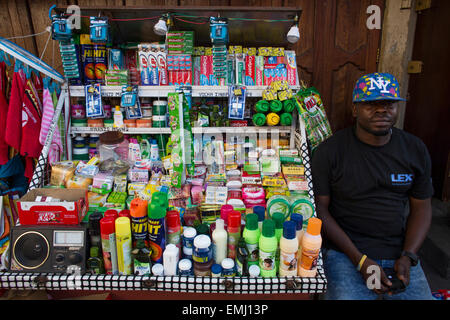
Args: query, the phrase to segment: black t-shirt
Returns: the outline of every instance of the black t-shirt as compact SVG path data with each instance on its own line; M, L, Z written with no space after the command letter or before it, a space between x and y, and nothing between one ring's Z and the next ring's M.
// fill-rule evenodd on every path
M316 195L330 196L329 212L360 251L373 259L397 259L400 255L403 248L407 215L406 208L409 197L420 199L430 198L433 193L431 178L431 160L426 147L422 141L416 137L399 129L393 128L390 141L382 146L371 146L359 140L354 132L354 128L350 127L336 133L317 147L312 158L312 170L314 190ZM325 242L326 246L339 250L331 242Z

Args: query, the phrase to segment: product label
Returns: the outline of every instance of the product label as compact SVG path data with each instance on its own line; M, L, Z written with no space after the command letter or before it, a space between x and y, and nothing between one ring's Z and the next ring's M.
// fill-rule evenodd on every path
M152 219L148 218L148 237L151 249L152 249L152 261L158 263L162 263L162 258L165 247L165 233L164 218L160 219Z
M304 249L302 250L301 263L300 265L303 269L308 270L315 270L317 267L318 258L320 250L321 249L311 250Z
M169 244L173 244L177 246L179 249L181 246L181 237L180 232L172 232L168 231L167 236L167 243Z
M228 238L228 258L235 259L236 257L236 249L239 241L240 235L239 233L229 233Z
M280 268L284 270L285 271L293 271L297 269L297 257L296 253L288 253L281 251L280 254Z
M260 269L262 270L271 271L275 269L275 262L276 252L267 252L260 250L259 249L259 253Z
M146 262L140 262L139 260L135 259L134 260L134 273L135 275L144 276L151 275L151 267L150 263Z
M126 236L128 237L126 237L122 239L118 239L118 242L122 244L120 248L121 251L119 265L119 274L124 275L131 275L132 273L132 268L131 247L131 237Z
M131 220L131 225L132 235L134 240L145 240L147 239L148 229L148 221L147 223L148 218L146 216L142 217L132 217Z
M107 274L117 274L118 272L117 252L116 247L116 240L115 233L111 233L113 234L106 235L102 235L102 240L101 238L102 245L103 257L105 269Z
M259 247L257 243L255 244L249 244L247 243L246 245L249 253L249 257L248 258L249 262L257 262L259 258Z

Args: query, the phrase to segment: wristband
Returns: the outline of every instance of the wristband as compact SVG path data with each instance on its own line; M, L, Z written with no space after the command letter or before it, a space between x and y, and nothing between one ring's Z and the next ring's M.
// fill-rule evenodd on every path
M362 267L362 266L365 261L367 257L366 255L363 255L357 267L357 271L360 271Z

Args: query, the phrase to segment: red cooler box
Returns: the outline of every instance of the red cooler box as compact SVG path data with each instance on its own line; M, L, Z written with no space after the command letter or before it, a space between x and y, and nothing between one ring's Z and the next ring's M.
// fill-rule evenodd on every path
M88 211L87 189L55 189L37 188L30 191L18 200L18 211L20 224L25 225L75 225L80 223ZM41 201L36 201L36 197L42 197ZM42 201L50 198L58 200Z

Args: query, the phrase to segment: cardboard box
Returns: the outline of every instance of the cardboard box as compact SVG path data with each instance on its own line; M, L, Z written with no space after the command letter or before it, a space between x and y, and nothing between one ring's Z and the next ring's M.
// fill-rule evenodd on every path
M53 189L37 188L30 191L18 200L18 206L19 220L22 225L39 225L78 224L82 221L87 212L89 206L87 194L89 192L85 189ZM54 201L50 202L36 202L36 196L49 197L61 200L58 202Z

